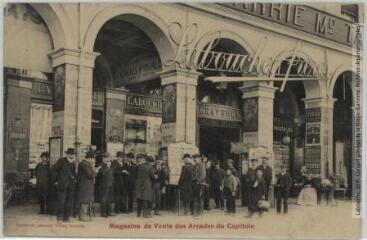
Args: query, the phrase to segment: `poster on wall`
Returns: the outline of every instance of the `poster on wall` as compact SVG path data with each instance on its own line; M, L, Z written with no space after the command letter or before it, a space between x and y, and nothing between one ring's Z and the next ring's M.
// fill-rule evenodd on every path
M181 173L182 166L184 165L183 158L184 154L188 153L188 154L192 155L194 154L198 154L199 152L198 148L194 145L185 143L183 142L179 142L181 143L177 143L169 144L168 149L168 163L170 171L170 184L173 185L178 185L179 178Z
M248 98L244 100L243 105L243 131L248 132L253 132L258 130L258 99L256 98Z
M306 144L309 145L315 145L320 144L320 123L306 123Z
M122 143L124 138L123 133L124 135L124 101L117 99L106 99L106 125L105 129L106 133L106 142L109 143L109 142L116 143Z
M165 123L172 123L176 122L176 89L175 85L169 84L171 85L165 85L162 92L162 104L163 108L162 113L162 122Z
M54 78L53 82L54 86L54 92L53 111L60 111L64 110L64 99L65 93L64 95L65 87L65 67L63 66L59 66L54 69Z

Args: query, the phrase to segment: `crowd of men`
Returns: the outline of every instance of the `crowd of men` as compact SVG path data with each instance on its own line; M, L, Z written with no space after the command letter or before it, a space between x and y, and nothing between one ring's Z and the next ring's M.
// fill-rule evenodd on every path
M40 214L55 214L58 221L68 222L71 217L78 217L80 221L91 221L93 216L95 216L96 202L99 203L100 217L106 217L133 212L136 205L137 217L151 218L153 209L155 215L160 215L159 211L162 206L162 196L170 195L173 200L177 194L183 209L183 215L191 215L198 218L206 210L210 211L210 198L214 199L216 209L224 210L226 200L226 210L228 214L236 214L235 200L238 196L240 181L237 170L232 159L228 159L223 169L219 162L213 162L198 154L193 155L185 154L183 158L184 163L177 187L169 185L169 168L159 157L155 158L142 154L136 156L132 153L126 154L118 151L115 157L107 153L97 154L90 149L80 162L76 165L74 149L70 148L65 153L65 157L59 159L51 168L48 159L48 153L41 153L41 162L37 166L35 170L40 207ZM252 217L256 211L260 216L267 207L265 203L268 199L269 186L272 182L272 170L265 156L260 159L251 159L251 163L247 172L245 184L248 188L248 217ZM287 213L287 200L292 180L284 167L275 184L277 201L277 212L281 213L281 201L283 200L283 212ZM262 164L258 165L261 160Z

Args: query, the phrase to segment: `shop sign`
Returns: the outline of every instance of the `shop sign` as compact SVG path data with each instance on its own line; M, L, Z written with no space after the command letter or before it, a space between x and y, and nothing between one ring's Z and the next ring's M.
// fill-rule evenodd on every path
M177 51L174 59L170 59L165 62L166 66L176 65L182 68L188 69L212 71L217 71L229 73L240 73L243 77L208 77L206 79L214 82L255 81L287 81L292 67L297 69L295 81L302 77L302 80L315 80L319 78L326 78L327 74L327 63L324 62L318 63L309 58L302 59L297 57L302 47L302 41L298 41L297 47L293 50L290 58L284 59L273 58L265 59L260 56L267 43L267 36L259 41L258 46L253 56L247 54L229 53L214 51L215 46L218 44L221 36L220 31L209 32L197 40L196 39L198 25L194 23L185 28L178 22L174 22L169 26L171 39L177 46ZM279 65L284 62L288 62L288 69L284 74L280 72ZM176 34L177 29L183 30L182 35ZM202 49L198 48L203 45L206 46ZM281 89L283 92L284 85Z
M213 119L217 120L226 121L233 121L240 122L242 121L242 117L241 110L239 109L223 105L201 103L200 103L198 105L198 117L201 118Z
M154 78L159 77L157 73L161 71L162 69L160 59L156 58L153 58L149 59L144 59L137 62L139 63L133 64L129 64L128 67L122 68L117 70L116 76L115 76L117 80L117 85L121 86L124 85L131 83L135 83L145 81L145 80Z
M249 14L299 30L347 45L352 46L353 23L319 10L307 6L281 3L220 3L220 5L231 8L244 13Z
M132 113L154 114L162 114L162 99L161 97L153 96L149 96L133 94L129 94L127 95L126 108L127 112Z

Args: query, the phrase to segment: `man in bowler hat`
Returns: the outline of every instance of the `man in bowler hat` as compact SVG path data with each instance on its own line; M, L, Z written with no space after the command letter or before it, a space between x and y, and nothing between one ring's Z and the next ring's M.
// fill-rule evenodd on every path
M262 155L262 164L257 167L257 169L260 169L263 173L263 177L265 181L266 185L265 195L265 199L268 200L268 198L269 188L272 181L272 169L268 164L269 157L268 155L264 155L263 157Z
M126 185L127 195L127 212L129 213L133 211L133 207L135 199L135 186L137 171L137 166L135 163L135 157L133 153L128 153L126 157L126 160L123 166L123 169L124 181Z
M73 209L74 200L76 183L76 175L75 152L75 148L68 148L66 152L66 157L60 158L51 169L52 180L55 187L56 187L57 203L57 221L63 221L68 222Z
M92 205L94 202L94 181L101 166L94 167L95 155L93 151L89 150L86 154L83 160L79 163L78 167L77 180L78 178L77 187L77 193L76 193L78 201L80 205L78 208L79 210L79 221L91 221L92 217Z
M123 170L123 160L124 156L123 152L119 151L116 155L116 160L112 161L111 168L113 172L114 176L114 184L113 189L114 195L115 209L115 213L117 214L122 213L126 213L127 212L126 205L126 194L127 192L126 187Z
M152 165L154 161L153 157L150 156L146 157L142 155L136 157L140 159L140 165L138 165L136 184L137 211L137 216L140 217L143 211L143 218L151 218L151 207L153 199L153 184L156 179L154 172L154 169Z
M292 180L290 176L287 172L286 166L282 165L281 167L281 171L277 176L277 180L275 188L276 201L276 205L277 213L280 214L281 212L281 204L283 199L283 213L286 214L288 213L288 199L291 187L292 187Z
M101 168L99 171L98 175L99 181L99 191L100 207L100 211L101 217L104 217L113 216L112 212L113 190L113 183L114 181L113 172L111 168L111 164L110 155L109 153L103 153L102 155L102 159Z
M42 152L40 158L41 158L41 162L36 165L35 172L36 180L37 180L36 184L39 201L40 206L40 210L39 214L44 214L48 213L49 208L48 203L49 205L50 176L50 167L48 159L49 155L48 152Z

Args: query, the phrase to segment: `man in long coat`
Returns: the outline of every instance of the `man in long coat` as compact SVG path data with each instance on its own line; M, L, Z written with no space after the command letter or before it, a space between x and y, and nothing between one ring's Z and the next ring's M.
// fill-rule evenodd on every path
M75 154L75 149L69 147L66 152L66 157L59 159L54 165L51 170L52 180L53 183L56 188L57 202L57 221L63 221L68 222L72 213L74 201L76 182L76 175Z
M126 213L127 209L126 208L126 195L127 191L123 172L123 156L124 158L123 152L117 152L116 156L116 160L113 161L111 165L112 170L114 175L114 187L113 193L114 191L115 212L117 214L122 213Z
M220 163L218 162L215 163L215 168L214 168L211 176L211 180L214 197L215 202L216 206L215 209L224 209L224 198L223 193L220 188L222 182L226 174L224 170L220 167Z
M167 175L165 171L162 167L162 161L158 159L157 158L155 165L154 172L155 175L155 179L153 187L154 193L154 204L155 202L154 213L156 215L160 215L159 212L159 211L161 207L161 201L162 191L165 191L166 185Z
M103 155L102 153L102 158L101 169L100 169L98 174L99 182L99 189L100 209L100 213L102 217L106 217L111 216L113 215L111 211L113 198L113 183L114 179L113 176L113 172L111 168L111 163L110 156L108 153L104 153Z
M269 188L272 181L272 169L268 164L268 156L263 156L262 159L262 165L258 166L257 169L260 169L263 173L263 177L265 181L266 185L265 195L265 199L268 200L268 198Z
M153 199L153 184L155 180L154 169L151 164L154 163L154 159L150 156L146 158L144 156L138 156L140 159L140 165L138 165L137 173L136 186L137 209L137 216L140 217L143 211L143 218L151 218L151 207Z
M202 163L201 155L197 154L193 156L194 160L193 175L193 185L194 205L194 216L198 216L203 213L202 212L202 207L201 202L203 190L203 186L205 185L206 173L205 165Z
M36 165L35 171L36 181L37 179L36 185L39 201L40 206L40 210L39 214L47 214L49 210L49 200L50 192L49 194L50 188L50 167L48 159L48 153L46 152L42 152L40 158L41 158L41 162Z
M252 216L253 212L254 211L255 211L257 207L253 201L253 190L252 186L253 186L256 180L256 175L257 161L259 160L255 159L251 159L250 162L250 166L246 174L246 185L248 189L248 209L249 215L247 216Z
M258 208L258 203L261 199L265 200L265 196L266 184L264 179L262 176L262 171L258 169L257 171L256 169L256 176L255 180L251 186L250 187L250 194L249 209L249 213L248 217L252 217L254 213L254 212L258 212L259 216L261 216L263 212L263 210Z
M92 217L92 209L94 201L94 181L101 166L94 167L95 156L93 152L89 150L86 154L85 158L79 163L78 167L77 180L78 178L77 187L78 190L76 194L79 204L80 204L79 209L79 221L91 221Z
M184 154L184 161L185 165L182 168L178 184L179 186L180 195L180 199L183 203L184 211L184 215L188 215L189 211L189 207L192 215L194 212L194 206L193 202L194 198L193 191L193 166L191 156L188 154Z
M290 176L287 172L287 171L286 167L282 165L280 174L277 177L276 187L275 189L276 201L276 205L277 213L280 214L281 212L281 202L283 199L283 213L286 214L288 213L288 199L291 187L292 187L292 180Z
M127 212L129 213L133 211L133 209L135 198L135 185L137 173L137 166L135 162L135 157L133 153L128 153L126 157L126 160L123 167L124 181L126 185L127 195Z

